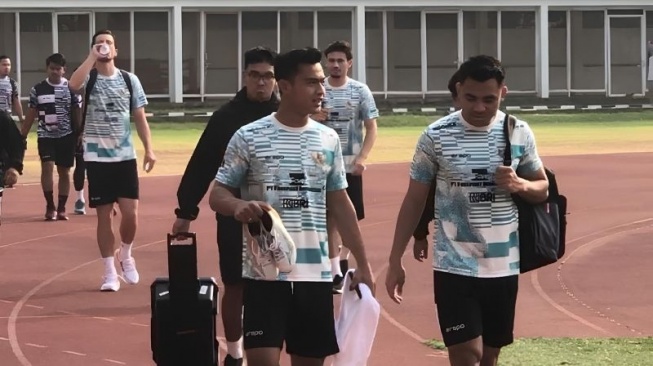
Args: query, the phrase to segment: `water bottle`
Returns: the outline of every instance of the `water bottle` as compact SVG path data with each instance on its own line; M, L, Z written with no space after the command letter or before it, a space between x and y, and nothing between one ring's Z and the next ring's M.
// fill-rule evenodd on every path
M110 53L110 49L108 45L102 43L98 49L99 54L103 57L108 57Z

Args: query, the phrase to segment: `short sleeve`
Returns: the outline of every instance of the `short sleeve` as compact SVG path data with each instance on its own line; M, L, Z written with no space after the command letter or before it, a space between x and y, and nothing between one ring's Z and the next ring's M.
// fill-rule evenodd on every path
M531 174L540 170L543 164L538 154L534 134L531 128L526 124L520 129L524 136L524 151L521 157L518 165L517 172L521 174Z
M145 93L141 83L139 79L135 74L129 73L131 81L133 91L132 98L132 104L135 109L141 108L149 104Z
M19 91L18 84L15 79L11 79L11 81L10 81L12 89L11 96L12 99L17 98L19 95Z
M374 97L370 89L365 84L362 89L362 116L363 120L367 120L374 119L379 117L379 112L377 107L375 101Z
M36 90L36 87L32 87L30 91L28 103L28 107L31 108L37 108L38 104L38 98Z
M430 185L436 177L438 169L436 142L434 141L433 137L429 135L428 130L423 132L418 141L410 168L410 175L411 179L424 184Z
M336 134L334 137L335 142L333 147L333 151L327 153L332 156L331 169L327 175L326 190L329 191L335 191L339 190L346 189L348 186L346 178L346 171L342 153L340 139Z
M218 170L215 180L224 185L234 188L239 188L245 180L248 173L250 163L249 154L249 148L242 129L239 129L230 140L226 150L222 165Z

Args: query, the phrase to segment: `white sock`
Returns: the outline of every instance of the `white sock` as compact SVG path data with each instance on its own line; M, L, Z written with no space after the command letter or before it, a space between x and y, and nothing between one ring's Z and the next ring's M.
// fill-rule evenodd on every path
M83 201L84 201L84 189L83 189L79 191L77 191L77 199Z
M340 276L342 277L343 275L341 271L340 264L340 257L334 257L336 258L331 258L330 260L332 268L331 271L334 278L339 275Z
M237 359L242 359L243 357L243 352L242 347L243 339L242 337L236 342L227 342L227 347L228 353L232 358Z
M122 243L121 246L120 254L121 256L121 260L125 260L130 258L131 256L131 252L132 244L128 244Z
M112 255L111 257L109 257L103 258L103 261L105 269L105 275L117 275L117 272L115 267L114 258Z

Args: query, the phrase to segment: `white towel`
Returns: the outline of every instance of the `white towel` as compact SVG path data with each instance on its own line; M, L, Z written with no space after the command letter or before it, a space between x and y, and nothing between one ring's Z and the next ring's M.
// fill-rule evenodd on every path
M336 334L340 352L334 356L332 366L366 366L374 341L380 315L380 305L373 295L369 287L364 284L360 284L359 287L362 298L359 298L356 291L349 291L349 286L351 282L349 273L353 274L354 270L350 270L345 275L344 289L340 306L340 311L336 320Z

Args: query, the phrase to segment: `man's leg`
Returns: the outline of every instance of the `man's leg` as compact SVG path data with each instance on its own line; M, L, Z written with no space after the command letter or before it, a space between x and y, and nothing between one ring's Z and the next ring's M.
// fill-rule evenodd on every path
M86 213L85 209L84 186L85 176L86 170L85 163L83 157L83 147L80 143L76 148L75 157L75 166L73 176L74 188L77 193L77 198L75 204L75 213L83 215Z
M68 220L66 213L66 208L65 208L67 201L70 189L70 168L63 166L57 166L57 170L59 178L58 187L58 195L57 216L57 220Z
M343 278L342 267L340 264L340 253L342 246L342 242L336 222L333 216L327 213L327 224L328 240L329 256L331 264L331 268L333 281L333 293L342 293Z
M289 326L287 334L286 349L291 356L292 366L323 366L326 358L339 352L335 328L332 288L331 284L327 282L294 282L293 287L292 303L289 315Z
M224 288L221 304L221 315L224 326L228 354L224 361L224 366L242 366L243 352L243 327L242 322L243 316L242 312L243 300L242 255L243 242L242 237L242 224L232 217L218 215L218 229L217 238L219 253L220 272Z
M70 171L74 164L76 144L76 138L72 133L56 140L56 150L55 163L57 167L59 178L59 183L58 187L59 193L59 200L57 208L57 220L68 220L66 213L66 205L70 190L70 183L71 179L70 175Z
M56 220L56 208L53 195L54 187L53 176L55 161L55 153L56 153L53 139L41 138L37 138L37 147L41 162L41 183L42 189L46 202L45 220L50 221Z
M132 247L137 232L138 222L139 184L137 169L137 164L136 160L130 160L116 163L117 173L116 177L122 177L116 181L117 190L118 204L121 213L120 232L121 245L119 253L119 257L123 279L129 284L137 284L140 279L136 266L135 260L132 255Z
M287 331L288 316L290 315L292 300L291 282L254 280L244 279L243 300L244 315L243 322L244 344L248 365L265 366L278 366L280 362L280 356Z
M455 366L476 366L480 363L483 356L483 343L481 337L483 330L481 302L477 293L477 278L451 274L434 270L433 276L434 290L438 318L444 343L448 350L450 365Z
M515 310L518 290L518 276L511 276L507 277L481 279L483 286L480 292L482 297L483 339L483 355L480 366L496 366L497 364L501 348L510 345L514 339L513 333L514 327Z

